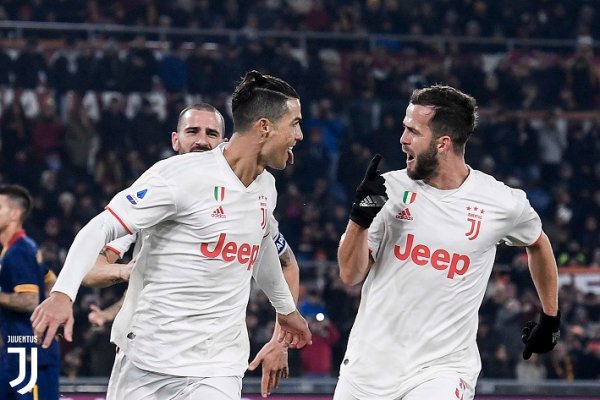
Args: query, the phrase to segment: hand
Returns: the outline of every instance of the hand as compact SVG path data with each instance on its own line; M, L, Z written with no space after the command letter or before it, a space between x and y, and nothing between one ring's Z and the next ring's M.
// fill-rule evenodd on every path
M275 334L273 338L270 342L266 343L249 365L248 369L253 372L262 362L261 397L267 397L272 391L278 387L281 378L287 378L289 374L288 363L288 352L286 346L276 341Z
M306 320L301 316L297 310L287 315L277 314L278 322L281 328L281 331L278 336L278 342L291 348L295 348L299 349L303 347L307 344L312 344L312 335L308 327Z
M125 282L129 281L132 270L134 267L137 261L137 255L127 264L120 264L119 275L120 280Z
M36 337L38 339L38 343L42 343L42 348L48 348L51 344L60 326L64 324L64 337L68 342L72 342L72 334L74 321L73 314L73 307L71 299L65 294L60 292L52 292L49 297L36 307L31 317L32 326Z
M557 314L557 316L548 316L542 311L540 315L539 323L532 321L527 322L526 326L522 329L522 340L525 345L522 357L527 360L531 357L532 353L546 353L550 351L554 348L560 337L560 310Z
M382 157L380 154L376 154L371 161L368 167L363 180L356 190L355 199L350 214L350 219L365 229L369 227L375 217L388 199L385 186L385 180L377 169Z
M108 319L105 314L105 312L96 305L94 304L93 304L89 306L91 310L88 315L88 321L93 325L97 327L102 328L104 325L108 320Z

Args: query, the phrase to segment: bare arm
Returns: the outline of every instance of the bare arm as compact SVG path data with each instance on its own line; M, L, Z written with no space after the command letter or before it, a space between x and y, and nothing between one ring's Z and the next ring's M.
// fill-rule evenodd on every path
M13 311L31 313L33 312L35 308L39 303L39 293L35 292L20 292L18 293L0 293L0 307L9 309Z
M128 265L124 264L118 264L115 262L119 259L119 255L110 249L104 248L100 253L94 265L84 278L81 285L91 287L104 288L120 282L127 281L129 277L128 269Z
M88 315L88 320L93 324L101 328L105 323L113 321L123 305L126 291L121 298L110 306L103 310L94 304L90 306L91 311Z
M531 245L527 247L529 266L532 278L542 305L543 312L550 316L556 316L558 312L558 276L557 267L550 242L546 234L543 231L538 240Z
M349 221L348 225L345 232L340 239L340 245L338 251L338 259L340 270L340 277L343 283L350 285L354 285L359 283L364 280L373 263L373 261L369 254L368 244L367 240L368 236L368 230L360 226L353 221Z
M289 288L295 303L297 304L298 300L299 292L299 267L293 251L288 247L279 257L285 280Z

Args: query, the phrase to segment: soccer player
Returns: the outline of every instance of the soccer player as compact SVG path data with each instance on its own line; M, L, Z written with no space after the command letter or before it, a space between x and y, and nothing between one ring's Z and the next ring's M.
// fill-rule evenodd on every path
M437 85L414 91L406 111L400 143L407 156L407 168L380 175L377 167L381 157L375 156L357 190L348 225L341 239L338 253L341 279L346 284L354 285L364 280L361 302L348 344L334 396L335 400L366 399L472 399L481 364L476 342L479 309L494 262L497 243L526 247L530 269L542 306L539 323L529 323L523 333L525 360L533 354L551 351L559 336L557 268L550 243L542 228L540 218L530 205L523 191L510 188L490 176L469 167L464 160L465 144L476 126L477 110L475 99L451 87Z
M292 148L302 138L300 101L296 90L280 79L251 70L233 91L232 106L235 131L230 141L211 151L190 153L160 161L143 174L133 185L115 196L103 212L88 223L77 235L49 299L36 308L32 318L35 334L47 345L61 324L65 324L65 339L72 340L72 303L82 279L91 268L99 252L107 242L128 233L142 231L143 241L129 284L127 300L134 304L129 332L114 338L120 349L109 382L108 399L150 399L183 398L240 399L242 376L247 366L249 344L245 322L245 313L250 291L250 280L253 276L275 307L281 331L278 339L293 348L301 348L312 340L306 322L299 314L280 267L275 246L269 235L270 220L277 196L273 177L264 168L283 169L293 156ZM126 304L120 314L126 313Z
M51 284L56 276L41 263L36 243L26 235L22 225L32 209L32 202L29 192L23 187L16 185L0 186L0 241L3 245L0 261L0 400L57 400L59 396L59 352L58 343L53 340L47 349L38 349L30 320L30 316L34 309L45 296L47 283ZM26 359L31 361L21 366L19 353L8 353L11 348L25 349ZM18 378L23 367L26 375L13 387L8 383ZM37 378L31 374L33 368L37 374Z
M171 133L172 149L180 154L195 152L210 151L225 140L225 122L220 112L210 104L200 103L185 107L180 113L176 132ZM136 243L133 259L129 264L113 264L126 253L136 240L137 235L126 235L107 244L100 254L93 268L83 279L83 285L95 287L106 287L118 282L128 281L141 245L141 240ZM252 370L262 364L262 394L267 395L277 386L282 377L287 378L289 370L287 348L277 341L277 329L271 341L264 345L248 368ZM284 237L279 231L277 221L272 217L271 224L271 236L277 248L285 279L296 302L298 297L299 285L299 268L294 254ZM89 316L90 322L100 326L114 319L124 303L124 297L104 310L93 305ZM112 334L127 330L130 314L119 318Z

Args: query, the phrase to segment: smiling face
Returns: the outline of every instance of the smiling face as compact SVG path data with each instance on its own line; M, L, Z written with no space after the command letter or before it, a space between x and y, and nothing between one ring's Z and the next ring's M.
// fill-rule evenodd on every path
M182 117L178 125L178 132L172 132L172 149L180 154L184 154L190 152L198 152L211 150L224 141L224 123L220 115L212 111L205 110L189 109Z
M439 164L437 142L434 138L429 123L435 112L432 107L410 104L406 111L406 115L403 122L404 130L400 140L402 147L402 151L407 154L407 173L410 178L414 180L424 180L432 177L436 175Z
M290 99L286 101L287 111L280 117L278 121L271 121L265 120L269 125L269 133L265 143L261 151L261 157L264 161L265 165L275 169L284 169L287 163L293 164L294 156L292 150L296 143L304 138L300 126L300 122L302 118L300 102L298 99Z

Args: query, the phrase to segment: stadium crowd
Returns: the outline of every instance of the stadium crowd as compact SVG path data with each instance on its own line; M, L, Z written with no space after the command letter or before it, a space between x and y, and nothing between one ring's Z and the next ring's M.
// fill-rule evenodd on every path
M337 8L328 0L226 2L49 1L23 2L14 0L0 6L0 18L41 21L83 22L240 29L244 32L234 43L199 42L151 46L140 36L126 43L103 38L86 42L73 37L48 40L7 41L0 48L0 182L24 184L35 196L35 211L26 228L42 249L45 261L58 273L75 233L117 193L158 160L170 156L170 133L175 130L178 112L188 103L201 99L221 109L231 132L228 99L234 84L247 69L257 69L283 77L300 90L304 106L304 141L296 147L296 163L276 175L279 195L276 213L281 229L296 254L301 268L301 311L310 320L315 344L291 355L291 373L297 376L336 376L359 300L361 287L345 287L337 277L336 250L340 234L344 231L352 194L374 152L382 153L384 170L404 168L404 157L399 144L407 98L414 88L438 82L447 83L475 96L481 107L481 124L467 146L468 164L524 190L542 218L560 267L575 266L600 269L600 116L600 66L590 33L600 31L593 1L544 1L544 6L532 11L524 2L504 1L495 2L439 0L430 2L384 1L346 2ZM561 286L562 339L554 352L522 362L520 336L522 324L536 316L538 305L524 254L502 245L481 311L478 338L483 364L483 378L552 379L600 379L600 293L583 293L574 283ZM329 47L326 41L303 49L293 39L256 38L251 32L269 27L281 30L447 34L488 37L545 37L578 38L576 47L559 51L526 48L498 53L477 45L452 45L442 48L421 43L406 46L394 41ZM109 342L110 325L91 327L87 318L90 304L105 306L119 299L123 285L107 289L82 289L76 307L76 341L62 344L64 376L108 376L115 350ZM254 354L271 337L272 310L265 296L257 290L249 303L247 320ZM272 12L281 3L287 3L285 14Z

